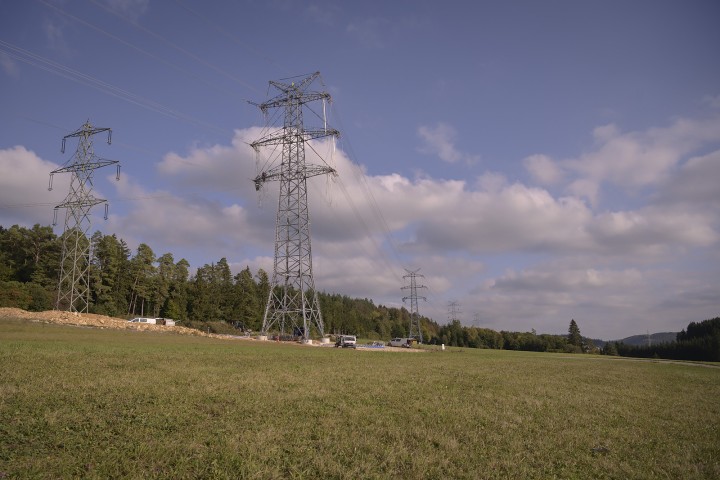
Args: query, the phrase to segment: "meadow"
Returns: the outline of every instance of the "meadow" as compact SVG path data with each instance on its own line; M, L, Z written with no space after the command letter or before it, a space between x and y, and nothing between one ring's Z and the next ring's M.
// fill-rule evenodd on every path
M393 478L560 478L565 479L720 478L720 367L592 356L450 348L414 354L377 351L371 352L168 334L71 327L0 319L0 478Z

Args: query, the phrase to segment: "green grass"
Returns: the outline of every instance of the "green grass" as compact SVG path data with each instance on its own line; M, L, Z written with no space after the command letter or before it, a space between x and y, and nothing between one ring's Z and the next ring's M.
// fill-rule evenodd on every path
M0 478L543 478L720 478L720 368L586 356L461 349L410 354L280 345L273 343L189 337L169 334L75 328L0 319Z

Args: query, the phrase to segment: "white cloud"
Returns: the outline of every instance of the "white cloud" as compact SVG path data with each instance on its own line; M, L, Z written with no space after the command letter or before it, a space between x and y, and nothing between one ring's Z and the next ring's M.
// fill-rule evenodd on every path
M599 248L609 253L642 254L655 253L669 253L669 249L695 247L704 247L712 245L718 241L718 233L713 227L713 218L690 210L678 210L649 207L638 211L611 212L602 214L588 228Z
M720 212L720 187L717 182L720 177L720 149L706 155L691 158L680 167L676 173L661 186L658 197L661 204L692 204L694 209L711 209L716 212Z
M480 160L480 156L464 153L458 150L455 145L457 134L456 130L450 125L442 122L433 127L427 126L420 126L417 132L424 144L418 149L420 153L436 155L442 160L448 163L464 162L468 164L472 164L476 163Z
M254 222L249 221L249 214L245 207L234 203L230 204L206 198L201 194L190 194L182 195L165 191L147 191L127 175L122 175L120 182L116 183L119 196L131 204L124 215L109 215L108 230L121 233L131 244L144 243L186 248L202 246L210 257L214 259L212 252L222 252L217 257L227 256L227 252L242 251L244 246L258 239L260 230Z
M259 138L260 128L237 130L230 145L216 145L204 147L195 146L188 154L182 155L172 152L165 155L163 159L157 166L158 173L172 177L174 181L184 188L210 188L214 190L235 190L239 193L247 194L255 190L251 181L257 174L255 151L246 143Z
M559 292L586 291L590 289L598 289L612 287L619 291L635 287L643 281L643 275L638 269L632 269L616 270L588 268L579 268L563 270L527 270L520 272L511 271L493 282L491 288L516 292Z
M580 197L596 199L598 186L590 180L577 180L568 188L574 195L556 198L546 190L517 183L510 184L503 175L488 171L478 179L474 188L462 181L425 178L410 179L397 174L367 176L339 150L334 154L334 164L340 175L335 179L318 177L308 180L313 242L322 245L326 254L349 261L355 256L372 257L376 269L387 269L387 263L395 262L382 257L391 255L393 245L401 254L463 252L474 255L494 253L526 252L567 253L592 252L616 256L661 255L677 249L710 246L718 240L712 215L676 209L646 207L632 210L595 213ZM258 133L251 129L237 132L232 146L214 146L193 149L187 156L168 154L160 164L159 170L190 193L204 187L227 193L242 211L242 218L235 218L252 231L243 241L260 246L272 237L277 189L277 182L269 182L263 209L256 209L257 198L251 180L257 173L252 160L253 153L244 141ZM314 142L314 149L324 155L331 150L331 142ZM322 162L311 149L306 161L318 164ZM199 242L202 235L188 235L181 237L188 241L195 239ZM618 134L606 129L604 138L614 138ZM206 217L227 221L224 217L205 213ZM685 169L689 170L699 161L691 161Z
M50 172L56 169L58 165L40 158L33 152L21 146L17 146L12 148L0 150L0 217L0 225L7 226L17 223L26 226L32 226L35 222L46 226L53 221L53 207L62 202L67 194L69 188L70 174L54 175L53 191L48 191L49 179Z
M595 148L575 159L563 162L563 166L578 175L581 179L597 183L608 182L626 188L653 186L665 181L682 159L707 143L720 141L720 116L707 119L678 119L667 127L654 127L641 132L633 132L621 133L617 126L611 124L594 129Z
M459 181L454 185L443 185L438 183L431 185L437 192L437 199L440 204L436 209L436 213L424 215L417 219L416 238L412 246L423 251L448 250L460 250L480 254L492 252L506 252L520 250L539 251L552 251L560 249L587 249L592 243L584 228L592 219L592 213L584 203L571 197L556 199L543 189L533 188L517 183L505 186L498 191L490 190L467 191ZM421 192L418 196L431 196Z
M523 161L524 166L532 176L533 179L542 185L548 186L557 184L563 179L564 173L558 164L547 155L537 154L526 157Z

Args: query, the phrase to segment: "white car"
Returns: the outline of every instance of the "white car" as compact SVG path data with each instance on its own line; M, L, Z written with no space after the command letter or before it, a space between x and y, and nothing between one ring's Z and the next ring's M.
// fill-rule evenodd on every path
M133 323L152 324L156 324L157 322L155 318L137 317L130 320L128 320L128 322Z

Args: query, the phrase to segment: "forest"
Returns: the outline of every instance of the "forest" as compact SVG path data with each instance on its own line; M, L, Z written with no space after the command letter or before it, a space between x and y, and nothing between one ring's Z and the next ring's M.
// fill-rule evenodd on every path
M185 326L218 333L236 333L238 329L256 332L261 329L264 310L270 287L270 276L262 268L253 273L248 266L234 276L225 257L192 271L186 259L176 260L171 252L158 256L148 244L140 243L134 252L116 234L104 235L98 231L89 238L90 312L124 319L140 315L175 319ZM567 335L560 335L502 331L463 325L457 320L441 325L429 318L421 317L420 324L424 342L432 344L476 348L577 353L602 353L614 355L720 361L720 318L691 324L679 334L676 342L641 348L612 341L599 349L590 338L583 337L575 320L571 320ZM54 308L63 240L53 232L52 227L37 224L30 228L14 225L9 228L0 227L0 307L14 307L32 311L50 310ZM408 309L376 305L370 300L319 291L319 296L326 334L349 333L373 341L406 336L410 322Z

